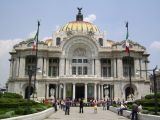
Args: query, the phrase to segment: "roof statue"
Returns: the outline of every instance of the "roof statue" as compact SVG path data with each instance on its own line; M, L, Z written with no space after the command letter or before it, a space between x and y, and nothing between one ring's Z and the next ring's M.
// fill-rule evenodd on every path
M82 14L81 13L82 8L77 7L78 11L79 11L78 14Z

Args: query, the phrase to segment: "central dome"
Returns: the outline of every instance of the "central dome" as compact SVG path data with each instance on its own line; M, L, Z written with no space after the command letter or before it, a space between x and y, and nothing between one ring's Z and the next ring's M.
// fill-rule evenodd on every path
M97 28L98 27L93 24L89 22L83 21L73 21L71 22L70 22L64 25L60 30L61 31L67 32L68 31L72 31L87 32L95 32L93 33L99 32L99 29Z
M92 33L100 32L98 28L93 24L89 22L83 21L83 14L81 14L81 12L82 8L77 8L78 10L78 14L76 16L76 21L73 21L66 24L60 29L60 33L62 30L64 32L71 31L86 32L94 32Z

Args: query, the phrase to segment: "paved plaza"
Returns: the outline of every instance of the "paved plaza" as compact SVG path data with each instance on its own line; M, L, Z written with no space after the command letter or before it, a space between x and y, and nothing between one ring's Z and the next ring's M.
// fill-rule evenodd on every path
M118 116L117 114L107 110L106 111L102 110L102 107L99 107L98 109L98 113L94 113L93 107L84 107L84 113L79 113L79 107L71 107L70 111L70 115L65 115L64 111L59 109L57 112L52 114L52 115L45 119L43 120L130 120L122 116Z

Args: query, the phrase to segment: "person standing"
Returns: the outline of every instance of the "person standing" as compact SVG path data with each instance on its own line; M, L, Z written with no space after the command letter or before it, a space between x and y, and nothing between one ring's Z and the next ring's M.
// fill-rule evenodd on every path
M65 115L69 115L70 113L70 106L71 104L68 98L67 99L65 103L65 107L66 107L65 111Z
M106 110L106 103L105 98L103 102L102 101L103 110Z
M84 107L83 99L81 99L80 102L80 109L79 113L83 113L83 105Z

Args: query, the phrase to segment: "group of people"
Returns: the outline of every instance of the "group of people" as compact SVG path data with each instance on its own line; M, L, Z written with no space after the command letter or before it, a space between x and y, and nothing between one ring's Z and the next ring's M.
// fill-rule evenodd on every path
M66 100L60 100L54 99L50 102L52 102L52 105L54 108L56 112L58 107L57 106L59 106L59 108L63 110L64 112L65 110L65 115L69 115L70 113L70 107L74 105L72 99L71 101L68 97ZM78 100L79 108L79 113L83 113L84 112L83 107L85 106L84 99L82 98ZM92 105L94 109L94 113L97 113L97 104L98 104L97 100L92 100L91 102L92 104L90 105Z
M142 109L142 105L138 104L135 102L134 101L131 107L131 120L138 120L138 113L141 113ZM118 115L123 115L123 110L127 110L128 109L127 104L128 103L122 102L117 102L118 108L117 106Z
M111 105L111 101L109 99L105 100L105 98L103 102L102 101L103 110L107 110L105 109L109 110L109 106Z
M59 108L63 110L64 112L65 110L65 115L69 115L70 113L70 107L73 106L73 102L68 98L65 100L55 100L57 99L52 100L52 104L55 109L55 111L57 111L57 107L59 104ZM137 103L133 103L132 108L131 116L131 120L132 120L136 119L137 120L137 113L140 112L141 112L142 108L142 106L140 105L135 104ZM119 100L115 103L118 105L117 110L118 111L118 115L123 115L123 110L127 110L128 108L127 109L127 104L123 101L124 102L120 102ZM102 104L103 110L109 110L109 106L114 103L110 103L114 101L112 101L107 99L108 100L104 100L100 102L101 106ZM84 108L84 99L80 98L82 99L79 99L78 104L79 102L79 113L83 113L84 111L83 106ZM97 105L100 103L96 100L92 100L91 103L92 107L93 105L94 113L97 113L98 111Z

